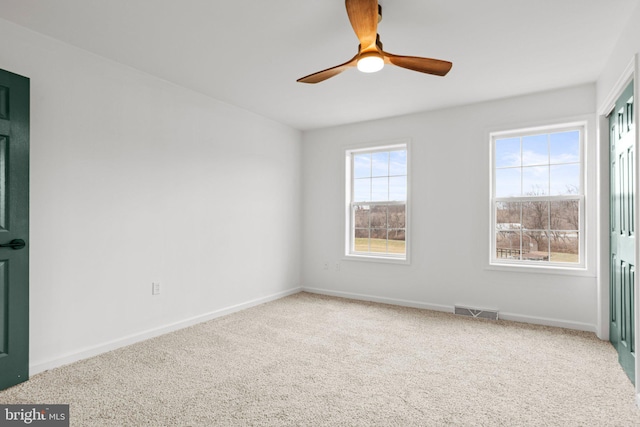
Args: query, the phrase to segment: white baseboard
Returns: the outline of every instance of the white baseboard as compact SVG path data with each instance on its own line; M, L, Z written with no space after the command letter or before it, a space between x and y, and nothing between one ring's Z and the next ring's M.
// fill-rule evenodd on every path
M418 308L444 312L453 313L455 307L445 305L431 304L407 300L383 297L346 292L328 290L324 289L303 287L302 291L306 292L357 300L375 302L406 307Z
M424 309L452 313L454 312L454 306L435 304L399 299L345 292L329 290L318 288L303 287L303 291L313 293L358 300L376 302L394 305ZM577 330L586 331L596 333L597 331L596 325L570 321L508 313L498 312L499 319L525 323L542 325Z
M597 329L596 325L579 322L548 318L529 316L511 313L507 313L499 312L499 319L531 324L535 324L554 327L591 332L597 335Z
M263 297L176 322L97 345L78 350L46 361L32 363L29 367L30 375L33 375L126 346L210 320L304 291L317 294L340 297L349 299L382 303L386 304L452 313L454 312L454 306L427 303L415 301L324 289L318 288L299 287ZM596 332L596 326L583 323L498 312L500 319L572 329L592 332ZM640 393L637 397L638 406L640 406Z
M233 313L268 302L301 292L303 289L299 287L285 291L266 296L228 307L220 309L201 315L189 318L176 322L121 338L66 354L43 362L37 362L29 365L29 375L33 375L91 357L126 346L171 332Z

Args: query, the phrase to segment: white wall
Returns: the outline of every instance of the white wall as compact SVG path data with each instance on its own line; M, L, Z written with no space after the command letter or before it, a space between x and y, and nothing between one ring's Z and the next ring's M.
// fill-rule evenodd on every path
M23 29L5 21L0 21L0 67L31 78L31 210L30 269L31 369L32 373L148 336L194 320L295 290L300 286L301 176L300 172L301 134L293 129ZM161 282L161 296L151 296L151 281Z
M447 310L456 304L500 310L501 317L595 331L597 321L595 263L595 205L589 210L589 272L584 276L488 270L489 250L489 131L547 123L585 115L589 118L588 135L589 163L595 160L595 85L586 85L561 90L437 111L307 132L303 136L303 287L319 292ZM404 138L411 138L411 264L407 266L343 260L344 148L354 144ZM588 188L595 194L595 169L588 176ZM329 271L323 268L325 260L330 263Z
M603 103L611 93L625 69L633 60L635 55L640 53L640 3L629 16L627 24L620 38L613 49L605 67L597 81L597 107L604 108Z

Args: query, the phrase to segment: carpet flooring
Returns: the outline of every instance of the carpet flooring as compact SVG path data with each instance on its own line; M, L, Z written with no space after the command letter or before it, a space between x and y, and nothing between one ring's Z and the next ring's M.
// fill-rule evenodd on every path
M640 410L635 406L634 388L619 366L614 348L589 333L512 322L472 319L443 313L301 293L33 376L28 382L0 392L0 403L70 403L71 426L475 426L640 426Z

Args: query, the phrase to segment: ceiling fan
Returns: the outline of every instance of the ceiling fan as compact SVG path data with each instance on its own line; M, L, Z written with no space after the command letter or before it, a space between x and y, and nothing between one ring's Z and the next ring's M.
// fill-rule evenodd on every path
M376 0L345 0L348 17L360 43L357 54L350 60L340 65L317 72L301 78L296 81L304 83L318 83L337 75L347 69L355 67L364 72L376 72L383 68L384 64L390 64L419 72L441 76L447 75L452 66L452 62L428 58L395 55L384 51L377 30L377 25L381 18L381 8Z

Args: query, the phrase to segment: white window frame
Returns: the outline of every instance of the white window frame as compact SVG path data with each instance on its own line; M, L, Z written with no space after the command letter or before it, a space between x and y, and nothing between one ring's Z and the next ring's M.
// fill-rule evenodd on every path
M523 268L534 268L540 271L572 272L571 271L583 272L587 271L587 228L586 213L588 208L586 204L587 184L586 170L587 148L586 142L588 125L587 121L578 121L524 128L493 132L490 133L490 171L491 177L490 200L490 266ZM499 198L495 197L496 180L495 153L495 141L500 139L561 132L579 130L580 136L580 193L576 195L559 195L504 197ZM518 260L498 258L496 244L496 204L502 202L554 201L579 200L579 263L564 263L548 261Z
M409 264L410 256L410 202L411 196L410 191L411 187L410 170L411 157L410 142L407 138L399 140L363 144L346 147L344 151L345 167L345 183L344 250L344 259L401 264ZM353 164L353 158L355 154L395 151L400 149L406 150L407 154L407 193L405 202L384 201L380 202L353 202L352 197L354 193ZM372 253L355 252L352 229L354 218L352 213L353 205L402 205L405 204L405 254L394 254Z

